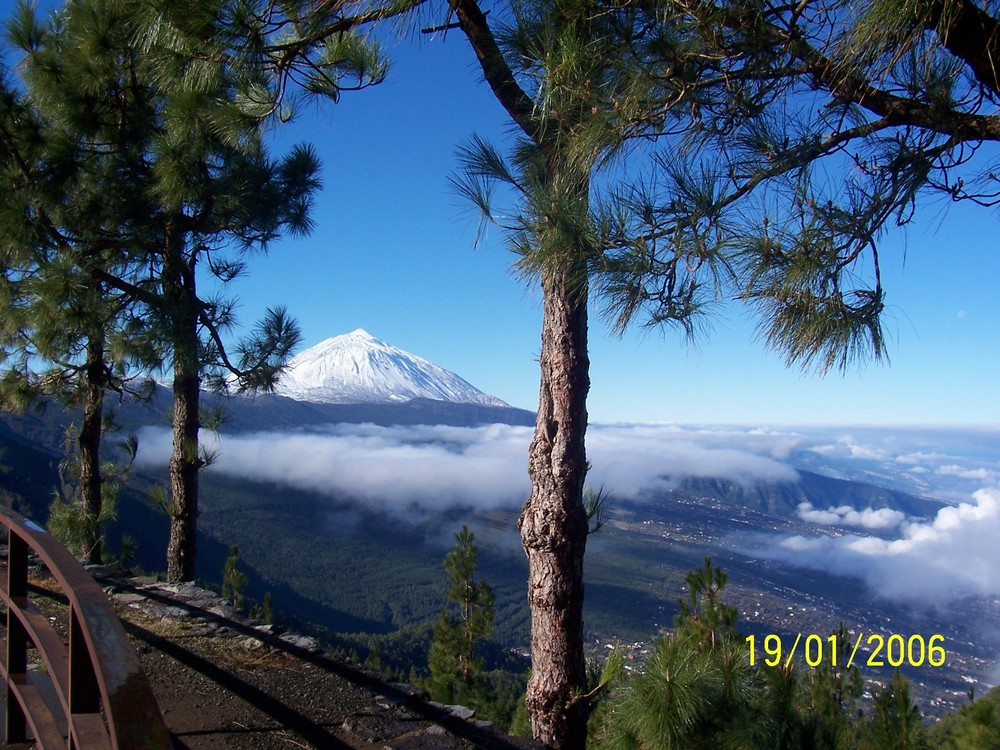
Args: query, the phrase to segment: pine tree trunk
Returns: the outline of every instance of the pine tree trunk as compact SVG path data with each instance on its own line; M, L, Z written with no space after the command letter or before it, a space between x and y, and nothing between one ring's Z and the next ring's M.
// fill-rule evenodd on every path
M189 581L195 578L196 538L198 508L199 472L203 464L199 449L199 428L200 367L197 306L194 270L183 263L180 251L176 249L174 255L169 254L163 270L172 304L172 328L174 367L173 394L173 442L169 468L171 490L170 507L170 536L167 551L167 580L172 581Z
M88 521L82 553L88 563L99 564L102 560L102 545L101 530L95 520L100 517L103 507L102 478L100 462L100 448L102 440L105 369L103 338L99 334L89 337L87 345L87 360L84 377L83 420L78 438L79 456L79 498L90 518L95 519L92 527Z
M171 490L171 510L170 537L167 552L167 579L171 581L189 581L194 579L195 569L199 471L202 465L199 456L199 386L197 348L192 352L187 341L182 352L175 342L173 396L173 448L169 466Z
M589 363L587 341L587 288L565 266L560 270L543 272L542 284L544 296L541 353L541 386L535 434L528 454L532 492L520 515L519 526L529 565L528 595L532 625L531 647L532 671L526 697L534 738L558 750L582 750L586 743L587 702L572 700L585 692L586 672L583 650L583 563L588 527L582 496L587 469L585 438L587 422L586 400L589 389Z

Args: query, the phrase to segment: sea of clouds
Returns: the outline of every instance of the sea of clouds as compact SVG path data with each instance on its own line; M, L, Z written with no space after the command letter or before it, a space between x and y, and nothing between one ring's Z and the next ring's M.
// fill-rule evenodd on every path
M332 424L321 430L224 435L204 432L202 442L219 456L209 469L231 476L275 483L343 498L347 497L384 508L420 506L431 510L458 507L486 509L519 507L530 491L525 464L532 428L496 424L482 427L410 426L381 427L369 424ZM797 441L792 435L763 439L765 435L745 434L742 442L734 433L689 431L669 426L594 426L588 432L588 456L592 465L588 480L593 486L604 486L621 498L641 497L650 491L669 489L686 477L725 478L746 485L762 482L797 481L798 473L785 462ZM170 449L171 432L161 428L146 428L140 432L140 464L166 464Z
M1000 427L927 427L870 428L812 428L799 431L805 447L795 455L799 467L946 500L948 504L930 518L912 518L892 509L815 508L806 502L798 507L798 517L816 526L817 534L781 535L746 551L799 566L862 578L877 595L900 601L941 606L966 595L1000 599L1000 544Z
M799 468L938 497L950 503L930 519L913 519L896 510L835 506L820 509L803 502L797 516L815 528L815 534L774 534L745 552L864 579L875 592L886 597L939 604L964 595L1000 597L1000 544L1000 428L834 428L758 429L661 425L592 425L588 431L589 484L608 489L617 498L642 498L674 486L687 477L727 479L746 486L761 482L797 482ZM219 454L209 471L351 499L382 510L470 508L480 510L519 507L530 491L525 464L532 428L498 425L480 427L335 425L320 430L217 435L205 433L204 442ZM140 433L140 464L165 466L170 450L170 432L162 428L146 428Z
M941 606L958 597L969 595L1000 597L1000 554L997 541L1000 537L1000 489L990 488L975 492L969 502L942 508L933 519L922 521L899 520L900 535L892 539L857 534L804 536L795 535L778 538L777 544L757 550L755 554L834 573L855 576L864 579L871 589L888 598ZM831 523L825 517L816 523Z

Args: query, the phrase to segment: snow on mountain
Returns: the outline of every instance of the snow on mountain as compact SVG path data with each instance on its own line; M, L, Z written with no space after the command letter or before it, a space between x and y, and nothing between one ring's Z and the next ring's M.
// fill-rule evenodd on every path
M277 394L301 401L324 403L370 403L403 402L416 398L494 406L509 406L504 402L477 389L455 374L428 361L399 349L373 336L362 328L350 333L328 339L304 351L292 359L276 390Z

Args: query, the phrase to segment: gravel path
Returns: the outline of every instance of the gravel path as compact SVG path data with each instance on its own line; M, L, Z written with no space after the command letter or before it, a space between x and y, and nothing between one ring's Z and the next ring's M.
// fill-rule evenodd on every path
M430 703L414 687L386 682L382 676L323 654L307 639L260 630L205 595L213 594L184 583L177 591L167 587L98 579L105 586L142 663L177 749L230 748L234 750L292 750L299 747L320 750L416 750L420 748L514 750L537 748L528 740L507 737L487 722L478 722L468 709ZM65 610L58 594L48 593L45 578L37 578L31 599L47 614L63 622Z
M320 653L309 640L263 631L236 617L225 607L206 610L200 594L183 591L175 593L158 588L120 591L112 597L138 652L167 723L179 748L232 748L236 750L262 750L299 748L369 750L415 750L419 748L484 748L510 750L535 747L531 742L502 735L488 722L477 722L469 709L431 704L412 686L389 683L382 676ZM134 600L137 593L147 597L145 602Z

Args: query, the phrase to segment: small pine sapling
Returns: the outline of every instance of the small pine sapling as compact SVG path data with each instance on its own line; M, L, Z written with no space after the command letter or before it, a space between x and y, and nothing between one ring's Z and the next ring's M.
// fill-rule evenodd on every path
M233 607L238 608L247 580L247 576L238 569L239 561L239 551L238 546L234 545L230 549L230 554L225 563L223 570L222 593L223 598L231 599Z

